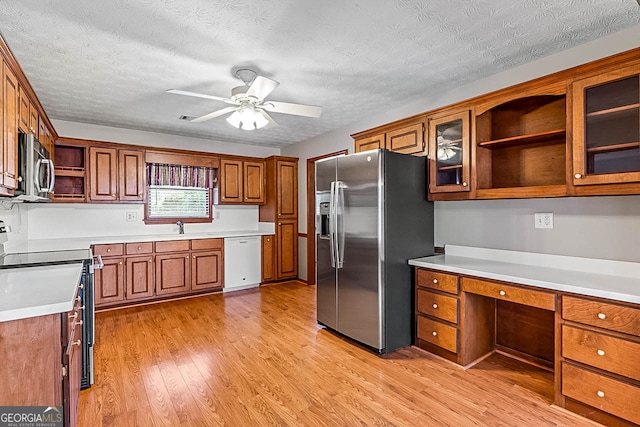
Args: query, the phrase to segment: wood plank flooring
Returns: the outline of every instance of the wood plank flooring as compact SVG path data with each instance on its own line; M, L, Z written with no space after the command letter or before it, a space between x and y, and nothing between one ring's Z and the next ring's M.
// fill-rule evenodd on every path
M553 374L496 354L467 371L412 346L380 357L318 326L315 319L315 287L294 282L227 294L220 294L100 313L96 314L95 385L81 392L79 426L332 426L370 425L385 426L593 426L593 422L552 407Z

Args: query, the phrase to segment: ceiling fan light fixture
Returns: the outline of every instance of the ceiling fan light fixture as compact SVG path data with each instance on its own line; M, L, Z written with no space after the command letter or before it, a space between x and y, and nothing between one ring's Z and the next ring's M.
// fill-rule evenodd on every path
M239 110L234 112L226 119L229 124L239 129L246 130L254 130L259 129L265 126L270 122L251 105L246 105Z

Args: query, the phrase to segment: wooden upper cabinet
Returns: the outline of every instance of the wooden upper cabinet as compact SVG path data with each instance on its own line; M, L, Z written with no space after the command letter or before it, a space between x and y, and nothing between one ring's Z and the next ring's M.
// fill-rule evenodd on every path
M285 160L276 160L276 197L277 215L278 219L285 218L297 218L298 200L298 184L297 161Z
M422 122L414 124L394 130L386 132L386 148L391 151L405 154L420 155L425 155L424 125Z
M40 131L40 123L39 114L34 104L30 101L29 112L29 128L31 133L35 135L36 138L40 139L39 129Z
M574 129L573 134L573 184L578 186L592 184L604 184L640 182L640 63L610 72L576 81L572 85L573 106L572 111Z
M243 161L243 184L244 202L249 203L260 204L265 202L265 165L263 161Z
M243 165L241 160L237 160L221 159L220 164L219 191L219 203L233 203L237 204L243 202Z
M141 202L144 200L145 178L145 171L144 156L142 151L122 150L118 150L118 175L119 173L118 190L119 200L124 201L137 201Z
M128 150L118 150L114 148L89 147L89 164L90 186L89 197L91 201L110 202L144 202L145 174L144 153L140 151Z
M0 182L2 186L8 189L16 189L17 166L18 129L19 111L19 88L16 77L4 61L2 65L3 86L0 90L1 103L3 110L0 120L2 123L2 146L0 150L1 159L0 164L1 171Z
M116 149L111 148L89 147L90 165L90 189L89 196L92 201L117 201L117 185L118 181L117 172L118 167L117 163L118 159Z
M372 150L386 147L385 140L385 133L355 139L354 143L355 145L355 152L359 152Z
M465 110L442 116L436 116L429 118L429 153L431 153L429 161L429 191L433 193L471 191L470 172L470 110Z
M31 133L30 128L30 101L27 96L22 87L20 86L18 91L19 97L19 127L26 133Z

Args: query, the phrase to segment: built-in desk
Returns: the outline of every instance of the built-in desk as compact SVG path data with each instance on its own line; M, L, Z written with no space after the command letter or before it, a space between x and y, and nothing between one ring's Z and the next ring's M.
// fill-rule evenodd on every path
M416 345L424 349L468 368L492 353L499 352L554 372L555 404L607 424L640 423L640 340L640 263L634 263L456 246L446 246L446 254L410 260L410 264L416 266Z

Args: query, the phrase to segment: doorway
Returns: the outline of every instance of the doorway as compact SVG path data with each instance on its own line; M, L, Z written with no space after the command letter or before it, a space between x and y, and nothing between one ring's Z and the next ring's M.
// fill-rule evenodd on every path
M315 285L316 279L316 253L315 238L316 234L315 207L315 161L342 154L347 154L348 150L343 150L308 159L307 160L307 187L307 274L307 285Z

